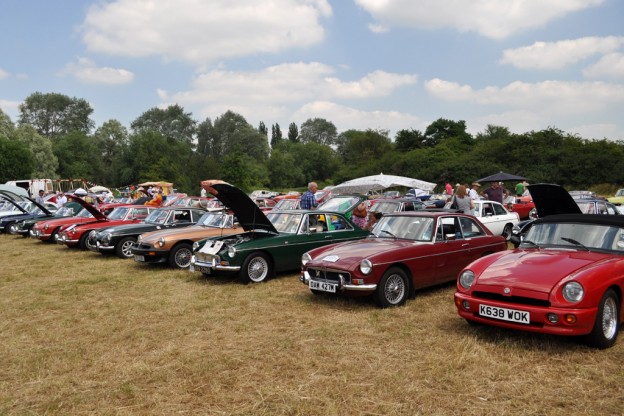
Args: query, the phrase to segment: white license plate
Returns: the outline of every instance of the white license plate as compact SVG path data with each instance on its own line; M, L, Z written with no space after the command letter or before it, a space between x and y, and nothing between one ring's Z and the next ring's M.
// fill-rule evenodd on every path
M480 304L479 307L479 315L495 319L508 321L517 323L528 324L530 323L530 313L526 311L523 311L492 306L488 305Z
M311 289L323 291L325 292L336 293L336 291L338 286L339 285L326 282L321 282L310 280L309 284L309 288Z
M196 272L194 271L200 272L204 274L211 274L211 268L203 266L191 265L189 267L189 271L192 272Z
M143 262L145 261L145 257L142 255L135 255L134 257L135 261L139 262Z

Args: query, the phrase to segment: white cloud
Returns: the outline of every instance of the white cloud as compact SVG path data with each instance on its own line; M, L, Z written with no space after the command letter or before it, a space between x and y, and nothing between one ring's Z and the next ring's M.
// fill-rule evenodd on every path
M620 53L611 53L604 56L596 63L588 67L583 70L583 76L590 78L601 78L605 77L612 78L620 78L624 79L624 54Z
M547 114L567 115L582 114L589 112L595 112L609 108L615 104L619 105L624 102L624 85L601 82L580 82L544 81L535 83L513 82L501 88L489 86L479 90L474 90L471 86L459 84L439 79L433 79L425 82L425 89L433 96L449 102L468 102L483 105L496 105L514 108L535 110Z
M106 67L97 67L93 61L87 58L78 58L78 63L70 63L66 65L62 73L71 75L83 83L94 84L109 84L113 85L120 84L125 84L130 82L134 79L134 75L132 72L122 69Z
M577 134L581 137L591 139L596 139L600 140L606 138L616 140L624 140L624 131L615 124L609 123L604 123L602 124L593 124L574 126L567 129L570 134Z
M529 46L512 49L508 49L503 52L503 56L500 62L504 64L510 64L516 67L526 69L559 69L597 54L603 55L618 50L624 46L624 37L609 36L607 37L587 37L571 40L565 40L554 42L537 42Z
M214 0L210 1L192 0L162 1L117 0L109 3L99 3L90 8L82 27L83 39L90 51L118 55L138 57L157 55L172 60L180 60L201 65L228 58L246 56L261 53L276 53L292 48L303 48L320 43L325 35L319 19L332 16L332 10L327 0L277 0L259 2L255 0Z
M2 80L8 78L10 74L6 71L1 68L0 69L0 80Z
M370 129L375 130L388 130L392 132L389 137L393 138L395 133L399 130L412 128L424 131L428 123L413 115L396 111L364 111L335 103L327 101L316 101L305 104L292 115L292 119L303 122L311 118L324 118L331 121L341 131L349 129L364 130Z
M492 0L354 0L384 26L399 26L426 29L452 28L462 32L476 32L487 37L501 39L518 32L542 26L569 13L602 4L604 0Z
M4 99L0 99L0 109L12 119L12 121L15 121L19 115L18 109L21 102L19 101L8 100Z

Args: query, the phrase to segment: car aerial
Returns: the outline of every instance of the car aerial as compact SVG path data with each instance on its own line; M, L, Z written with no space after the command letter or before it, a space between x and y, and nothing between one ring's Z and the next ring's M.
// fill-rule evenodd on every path
M130 249L136 262L151 263L167 263L173 268L185 268L189 267L192 254L192 245L197 241L213 236L219 236L239 233L243 231L234 215L216 211L214 212L206 212L195 225L179 229L167 229L150 232L139 235L136 244Z
M74 216L48 219L48 220L38 222L31 227L30 236L41 241L51 243L56 242L60 228L67 225L90 222L94 220L92 213L83 208Z
M142 223L120 225L111 227L100 230L92 230L87 239L87 248L93 251L97 251L103 254L114 253L121 258L128 259L133 257L131 250L133 246L140 234L162 229L187 227L195 224L203 215L206 211L198 208L182 207L161 207L152 211Z
M501 203L495 201L485 200L474 201L475 206L474 211L475 216L495 235L501 235L508 239L512 235L513 226L519 222L519 217L517 213L507 211Z
M25 238L31 236L31 229L36 223L52 219L56 219L75 216L82 208L79 204L73 202L69 202L49 216L46 215L42 216L35 216L30 218L24 219L12 224L8 228L8 232L13 235L20 235Z
M378 212L384 214L395 212L421 210L426 208L423 202L417 199L411 198L404 198L396 197L388 198L384 197L375 201L368 210L370 212Z
M615 343L622 318L622 303L624 292L624 217L598 214L576 214L549 214L536 219L518 248L477 260L467 266L459 274L455 299L458 314L469 322L555 335L583 336L587 345L598 348L608 348ZM533 191L536 186L530 185L531 190L536 206L540 210L539 193Z
M301 256L304 252L323 245L365 238L370 233L360 229L342 213L319 210L310 210L272 211L265 215L255 203L243 192L237 188L221 181L203 181L203 186L211 193L219 198L236 216L245 232L228 236L211 238L194 243L190 269L207 275L225 273L237 274L240 280L245 283L259 283L279 272L299 269Z
M412 211L385 214L374 227L370 236L362 240L326 246L311 250L302 256L300 281L308 286L313 294L337 293L355 296L371 295L380 307L400 306L419 289L455 280L459 271L473 260L506 249L507 245L503 236L495 236L473 216L455 212L433 211Z
M609 202L618 206L624 204L624 188L620 188L622 189L618 189L614 196L612 197L607 198L608 202Z
M50 218L55 214L50 211L44 206L29 198L25 201L17 202L10 200L9 202L17 208L19 208L20 212L16 212L12 215L7 215L0 218L0 233L10 233L10 230L15 230L19 221L34 218Z
M79 203L86 209L90 211L94 218L93 221L84 223L67 225L63 226L59 229L57 243L72 247L78 246L81 250L87 250L87 240L91 231L118 225L126 224L139 223L146 219L149 213L156 208L152 207L139 205L125 205L115 207L107 217L94 207L77 198L69 197Z

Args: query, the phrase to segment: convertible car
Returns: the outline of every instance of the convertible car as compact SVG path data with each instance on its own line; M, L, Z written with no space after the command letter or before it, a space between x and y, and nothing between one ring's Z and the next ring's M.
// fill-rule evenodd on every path
M76 197L68 196L69 200L79 203L82 207L90 212L94 217L93 221L84 223L67 225L63 226L59 229L57 243L72 247L78 246L82 251L87 249L87 240L91 231L119 225L138 223L142 221L156 208L142 205L124 205L116 206L107 216L102 213L95 207Z
M190 270L200 272L206 275L218 273L236 273L241 281L258 283L264 281L278 272L299 269L301 255L308 250L333 243L361 239L370 233L360 229L342 213L318 210L273 211L266 214L243 192L237 188L221 181L205 181L201 184L212 194L217 196L236 216L245 232L238 234L201 240L194 244Z
M0 217L0 233L10 233L11 230L15 230L17 225L20 221L35 218L51 218L54 214L45 206L38 203L30 198L27 198L20 202L9 200L5 201L10 205L12 205L18 210L12 215L8 215Z
M167 263L173 268L185 268L189 267L192 254L192 246L194 242L213 236L229 235L243 231L235 217L231 214L223 212L206 212L195 225L179 229L167 229L150 232L139 235L136 244L130 249L136 262L151 263Z
M21 220L8 226L8 232L13 235L20 235L25 238L30 236L31 229L36 223L49 220L75 216L82 208L80 205L74 202L68 202L51 215L37 216Z
M114 253L121 258L128 259L133 257L132 248L140 234L162 229L187 227L195 224L202 216L206 211L198 208L182 207L162 207L152 211L144 221L139 223L121 225L110 227L100 230L91 230L86 242L88 250L97 251L103 254Z
M325 292L352 295L371 295L380 307L398 306L404 303L408 297L413 297L417 289L455 280L459 271L473 260L497 252L506 250L507 246L503 236L495 236L474 217L460 213L437 211L413 211L386 213L374 227L370 236L362 240L316 248L303 255L300 281L308 286L313 293L320 294Z
M459 315L471 323L485 324L520 330L559 335L583 336L588 345L600 349L611 347L615 342L623 319L622 306L624 295L624 216L576 213L548 215L535 220L518 248L514 250L495 254L471 263L459 274L455 302ZM539 193L530 190L538 209L541 213ZM552 210L561 212L561 204ZM546 203L551 193L545 192ZM571 210L579 210L575 203Z
M62 226L90 222L94 220L93 214L84 208L75 215L71 216L58 218L54 218L38 222L31 227L30 235L33 238L39 239L40 241L54 243L58 238L58 233Z

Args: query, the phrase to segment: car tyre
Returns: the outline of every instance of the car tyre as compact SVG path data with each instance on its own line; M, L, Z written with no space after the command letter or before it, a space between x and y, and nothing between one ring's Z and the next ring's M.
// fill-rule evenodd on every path
M136 238L132 237L126 237L121 240L118 243L115 250L117 256L123 259L128 259L133 257L131 250L132 247L136 241Z
M509 240L512 234L513 226L512 224L506 224L503 230L502 236L505 237L506 240Z
M619 300L617 295L611 288L604 293L599 305L598 311L592 332L586 336L586 342L589 346L600 349L605 349L613 346L617 338L619 330Z
M47 243L56 243L56 239L58 234L58 228L54 229L56 230L53 230L48 240L42 240Z
M245 260L239 274L239 279L244 283L260 283L268 279L272 274L272 265L268 256L261 252L255 252L248 256Z
M88 249L87 244L88 237L88 233L83 233L79 240L78 246L80 250L84 250L83 251Z
M173 247L170 253L168 261L170 266L174 268L184 269L189 267L192 255L192 246L186 243L182 243Z
M386 271L378 285L374 295L375 302L382 308L399 306L405 303L409 294L409 284L407 275L403 270L397 267L393 267Z

